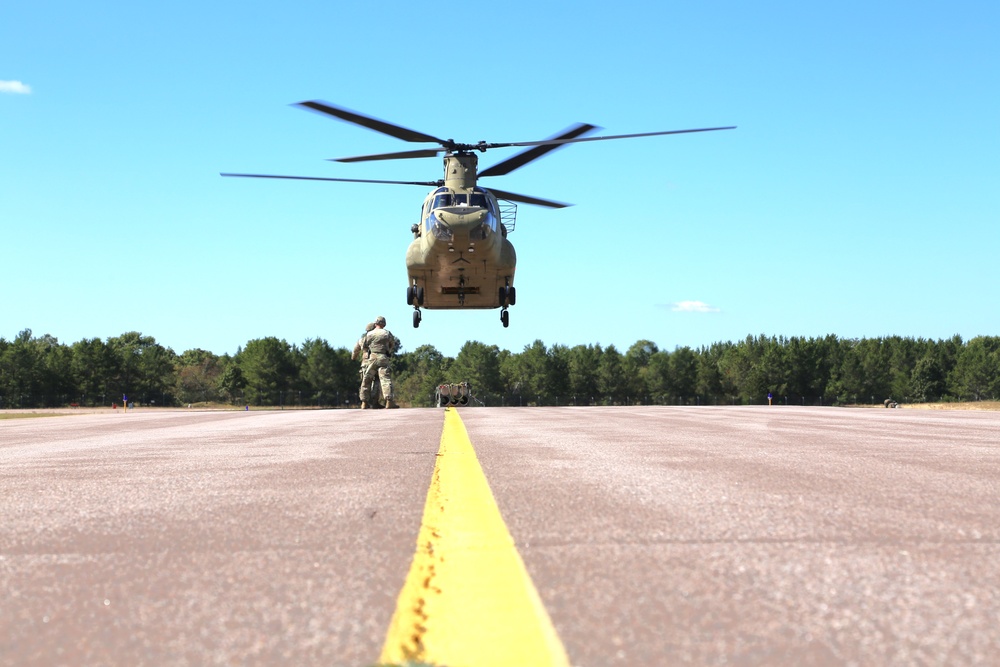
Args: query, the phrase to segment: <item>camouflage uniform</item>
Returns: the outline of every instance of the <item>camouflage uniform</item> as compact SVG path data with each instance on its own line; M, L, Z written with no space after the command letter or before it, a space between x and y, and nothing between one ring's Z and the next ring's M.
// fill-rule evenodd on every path
M370 353L364 349L365 334L356 342L352 352L351 359L356 361L360 359L360 369L359 373L362 383L363 381L365 372L370 362ZM375 323L368 323L365 328L366 334L375 328ZM376 396L376 401L380 399L380 396Z
M382 316L375 319L375 328L366 334L362 342L362 348L369 356L369 361L363 375L360 396L362 403L370 404L372 382L377 374L379 378L382 394L386 403L386 407L393 407L393 390L391 372L391 365L392 357L396 350L397 342L394 336L384 328L385 320Z

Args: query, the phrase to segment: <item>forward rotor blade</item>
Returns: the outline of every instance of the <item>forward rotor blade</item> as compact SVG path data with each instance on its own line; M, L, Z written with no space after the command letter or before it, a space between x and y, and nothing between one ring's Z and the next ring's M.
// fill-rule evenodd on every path
M399 159L418 158L435 157L446 149L422 149L390 153L330 159L332 161L344 163L370 161Z
M431 187L440 187L444 183L441 181L424 181L420 182L385 180L357 179L322 177L297 176L283 175L247 174L244 173L220 173L220 176L227 177L261 178L274 179L325 181L363 183L413 185Z
M523 203L552 208L564 208L572 205L572 204L557 202L549 200L512 193L490 187L489 191L493 193L497 198Z
M538 145L509 158L479 173L479 177L505 175L546 154L561 147L565 143L598 128L592 125L579 123L557 135L553 136L549 140L562 142Z
M346 121L409 142L430 142L447 146L447 142L433 136L405 128L320 101L307 101L295 104L296 105Z

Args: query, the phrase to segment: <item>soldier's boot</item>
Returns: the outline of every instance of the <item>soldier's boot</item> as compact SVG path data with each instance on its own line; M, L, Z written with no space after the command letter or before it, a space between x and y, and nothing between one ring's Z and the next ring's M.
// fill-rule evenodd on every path
M386 402L385 408L388 409L392 409L399 408L399 407L392 399L388 399Z
M368 405L366 401L362 401L360 407L362 409L367 409L368 407Z

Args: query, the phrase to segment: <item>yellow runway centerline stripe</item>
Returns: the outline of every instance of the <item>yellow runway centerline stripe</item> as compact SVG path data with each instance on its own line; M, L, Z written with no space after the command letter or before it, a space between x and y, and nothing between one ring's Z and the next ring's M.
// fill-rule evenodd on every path
M430 486L411 569L399 597L379 662L387 665L411 662L458 667L518 666L523 667L569 667L569 661L504 522L456 408L447 408L437 461Z

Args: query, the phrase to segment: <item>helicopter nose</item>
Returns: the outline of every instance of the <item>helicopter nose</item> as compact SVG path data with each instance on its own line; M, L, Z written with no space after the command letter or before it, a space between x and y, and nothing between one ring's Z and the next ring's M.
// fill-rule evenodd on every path
M472 207L455 207L446 209L440 209L435 213L441 221L454 231L469 230L481 225L486 219L488 212L484 209Z

